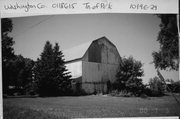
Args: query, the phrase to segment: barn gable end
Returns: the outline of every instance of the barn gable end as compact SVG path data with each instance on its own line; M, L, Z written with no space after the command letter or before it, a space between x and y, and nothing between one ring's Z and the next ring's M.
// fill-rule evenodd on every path
M102 37L98 39L93 41L87 50L82 58L83 61L92 62L100 63L115 64L119 64L119 63L121 59L117 49L116 46L105 37Z

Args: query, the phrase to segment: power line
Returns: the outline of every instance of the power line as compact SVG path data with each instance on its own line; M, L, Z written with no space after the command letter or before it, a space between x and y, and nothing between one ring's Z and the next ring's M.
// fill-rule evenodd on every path
M27 29L20 33L14 36L15 37L22 35L22 34L27 32L28 31L41 24L49 19L53 17L54 16L50 16L42 20L37 23L36 23L29 27Z

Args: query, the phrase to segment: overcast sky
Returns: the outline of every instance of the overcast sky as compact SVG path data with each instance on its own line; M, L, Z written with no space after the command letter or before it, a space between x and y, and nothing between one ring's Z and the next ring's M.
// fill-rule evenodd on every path
M105 36L116 46L119 52L120 56L127 56L125 57L133 56L136 60L140 60L143 64L144 74L143 81L146 83L152 77L156 76L156 71L153 64L149 64L153 61L152 55L152 51L159 51L159 44L156 40L158 35L159 29L160 20L156 15L138 14L86 14L82 15L67 15L45 16L40 16L17 18L13 18L13 30L11 35L13 36L15 43L14 48L16 54L20 54L27 58L31 58L36 61L43 49L45 43L48 39L52 43L58 42L62 51L70 48L99 38ZM171 78L175 80L179 80L179 72L166 72L162 71L163 76L166 78Z

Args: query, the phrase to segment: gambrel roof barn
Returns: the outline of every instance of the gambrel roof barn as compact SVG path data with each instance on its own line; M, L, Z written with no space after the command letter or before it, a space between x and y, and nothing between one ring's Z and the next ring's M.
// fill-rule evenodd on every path
M75 83L74 88L75 91L83 91L89 94L96 93L107 93L108 89L108 82L112 82L111 83L115 81L116 77L115 77L118 70L119 64L121 60L121 58L115 45L109 41L106 37L102 37L98 39L93 41L94 42L89 42L70 49L66 50L63 52L65 57L66 65L67 68L70 73L71 71L72 79L73 77Z

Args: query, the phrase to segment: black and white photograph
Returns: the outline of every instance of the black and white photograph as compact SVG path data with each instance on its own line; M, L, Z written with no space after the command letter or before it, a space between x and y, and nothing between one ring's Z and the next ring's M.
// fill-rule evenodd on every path
M94 14L74 14L46 15L19 17L1 18L2 70L3 111L3 119L48 119L71 118L108 118L131 117L157 117L180 116L180 91L179 68L179 49L178 18L177 14L142 14L120 13L98 13Z

